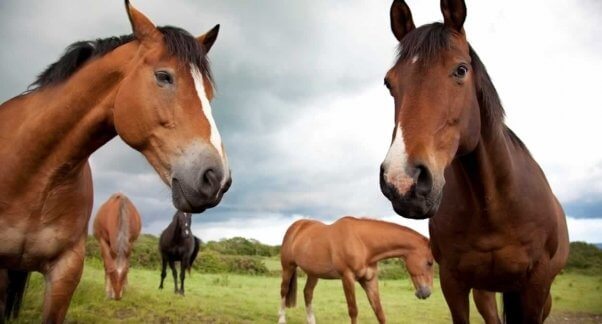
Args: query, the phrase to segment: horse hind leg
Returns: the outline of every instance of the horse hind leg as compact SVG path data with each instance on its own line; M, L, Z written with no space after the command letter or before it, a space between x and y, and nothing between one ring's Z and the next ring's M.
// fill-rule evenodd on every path
M294 307L296 303L297 278L296 273L296 265L292 264L293 265L283 266L282 272L281 293L281 306L279 312L279 319L278 323L282 324L286 323L286 319L285 314L286 307Z
M159 289L163 289L164 279L165 279L167 274L166 270L167 266L167 260L165 256L163 254L162 259L162 264L161 277L160 282Z
M498 315L498 311L495 292L483 291L484 290L473 289L473 299L478 311L483 318L486 324L501 324L501 321Z
M85 250L84 240L81 240L74 248L63 253L61 257L50 266L50 270L45 273L46 286L44 303L43 318L43 323L61 323L63 322L73 294L80 280L83 271Z
M306 310L307 322L309 324L315 324L316 322L315 315L313 311L312 303L313 297L313 292L318 282L318 278L311 276L307 276L307 280L304 289L304 297Z

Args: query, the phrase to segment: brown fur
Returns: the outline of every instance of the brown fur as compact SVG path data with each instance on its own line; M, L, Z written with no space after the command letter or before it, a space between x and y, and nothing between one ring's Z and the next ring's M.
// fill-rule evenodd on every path
M402 54L386 78L395 101L395 123L401 125L407 156L405 171L398 168L393 176L386 177L388 166L383 163L381 182L384 194L390 199L396 211L404 217L429 218L431 243L434 257L439 263L442 289L455 323L468 323L468 295L471 289L477 289L475 296L479 309L489 323L499 321L492 291L503 292L505 319L511 323L541 323L550 311L550 287L554 278L566 264L569 243L565 216L542 171L521 141L503 122L503 111L499 98L483 64L467 41L463 26L466 10L463 0L441 0L444 23L393 31L404 51L413 51L424 62L413 64L410 57ZM395 0L391 8L396 19L412 20L405 1ZM392 24L393 28L414 25L403 21ZM457 74L461 65L467 67L464 76ZM428 49L428 55L423 55L418 48ZM402 185L390 179L405 179ZM421 186L421 193L415 190Z
M167 185L171 185L174 172L194 176L183 178L173 196L182 190L182 183L192 178L200 179L199 171L205 168L203 161L219 161L218 153L210 144L210 126L195 92L194 82L190 72L190 63L171 53L168 47L178 42L169 42L147 17L125 2L133 25L135 39L87 60L66 78L60 79L49 82L36 84L40 87L10 100L0 106L0 206L0 269L38 271L44 274L46 286L43 316L43 322L59 323L63 321L72 295L79 281L83 268L86 234L93 203L92 181L88 158L96 150L117 135L129 145L144 155ZM218 204L228 186L221 186L218 192L209 199L189 194L185 198L173 200L178 209L202 210ZM187 164L176 166L172 163L180 158L183 148L193 143L208 149L196 149L204 158L186 160ZM160 87L153 72L158 68L170 69L176 81L172 87ZM202 36L198 41L206 53L217 35L216 29L212 29L209 40ZM197 192L194 184L189 184L190 192ZM229 177L229 170L224 170L224 177Z
M378 261L398 257L404 260L420 299L429 295L433 278L432 256L427 238L406 227L392 223L369 219L361 219L350 217L344 217L329 226L314 220L300 220L291 225L285 235L281 250L282 278L281 295L287 307L295 306L296 268L300 267L309 277L304 291L306 307L310 310L313 291L318 279L342 279L347 300L349 314L352 322L356 322L357 312L354 290L354 282L359 281L367 294L378 320L382 323L385 319L379 300L377 270Z
M99 243L105 270L105 284L107 297L119 300L122 296L122 292L127 282L127 276L129 268L129 258L132 251L132 244L139 236L141 229L141 219L137 210L130 200L124 194L118 193L111 196L100 208L97 213L94 223L94 235Z

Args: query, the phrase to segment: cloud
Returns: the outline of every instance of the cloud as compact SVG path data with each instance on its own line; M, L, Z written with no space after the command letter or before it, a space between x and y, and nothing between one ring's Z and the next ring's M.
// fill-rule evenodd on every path
M210 54L218 92L212 106L232 167L233 185L219 206L194 217L194 224L210 238L239 233L265 237L271 242L278 239L272 233L280 231L300 215L331 221L343 215L372 216L400 222L378 188L378 167L386 152L393 125L393 103L382 85L382 78L393 62L396 42L389 29L389 1L344 1L177 1L167 5L161 0L132 2L158 25L176 25L198 35L220 22L220 35ZM467 37L485 63L505 105L508 123L525 142L547 175L551 185L569 214L575 217L596 217L591 223L602 222L599 203L602 199L602 152L595 141L602 137L598 78L602 73L602 44L598 40L602 27L599 23L602 11L599 1L583 0L570 4L559 0L511 1L499 5L473 0L468 2ZM0 3L0 41L3 45L0 57L4 79L0 92L0 102L24 90L45 67L57 59L67 45L75 41L131 33L122 2L89 2L66 0L32 2L5 0ZM92 156L95 187L95 209L115 191L125 192L143 213L144 231L158 233L170 221L174 211L169 191L141 155L115 138ZM438 1L408 1L417 25L441 19ZM408 222L409 226L425 231L426 222ZM583 220L569 222L584 233ZM583 237L595 239L591 231Z

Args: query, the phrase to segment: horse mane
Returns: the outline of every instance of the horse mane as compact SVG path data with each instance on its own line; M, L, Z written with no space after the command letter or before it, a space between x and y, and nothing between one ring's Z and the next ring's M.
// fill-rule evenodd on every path
M69 45L62 56L58 60L47 67L43 72L39 74L34 82L29 86L28 91L34 91L52 85L58 84L66 80L70 77L89 61L103 56L120 46L135 40L133 34L117 36L87 41L79 41ZM163 35L166 48L169 54L178 58L184 63L195 65L203 75L207 76L213 84L213 79L206 53L203 47L191 34L184 30L176 27L168 26L156 27Z
M348 218L356 220L365 221L382 224L387 225L394 225L408 232L416 235L427 240L428 241L429 239L425 236L420 233L409 227L405 226L395 223L379 219L372 218L368 217L359 217L347 216L340 219Z
M399 43L397 61L409 60L419 55L421 66L426 66L439 56L442 51L449 48L451 45L450 39L452 31L441 23L437 22L431 24L427 24L419 27L406 35ZM526 146L523 143L504 123L505 113L500 98L494 85L484 65L475 51L469 43L469 54L471 58L471 64L475 77L475 84L477 92L477 97L484 121L485 125L490 129L495 129L501 127L505 135L516 144L526 150Z

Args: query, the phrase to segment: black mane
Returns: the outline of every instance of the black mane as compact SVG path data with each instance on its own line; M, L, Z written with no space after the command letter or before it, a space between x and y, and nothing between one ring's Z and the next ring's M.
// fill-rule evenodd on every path
M136 38L131 34L127 35L117 36L89 41L79 41L68 46L64 54L54 63L44 70L30 86L31 91L42 88L46 86L57 84L66 80L82 67L85 63L93 59L103 56L118 47L134 40ZM166 26L157 28L163 34L166 47L169 54L175 56L184 63L193 64L198 67L202 74L207 76L211 81L213 80L205 50L193 36L186 31L176 27Z
M433 60L438 58L439 54L451 46L450 37L452 32L441 23L432 23L417 28L406 35L399 44L398 53L398 61L407 60L419 55L421 64L425 66ZM484 65L471 46L469 52L472 61L471 63L475 76L475 82L479 104L486 120L484 122L490 127L503 125L505 113L498 94L490 78Z

